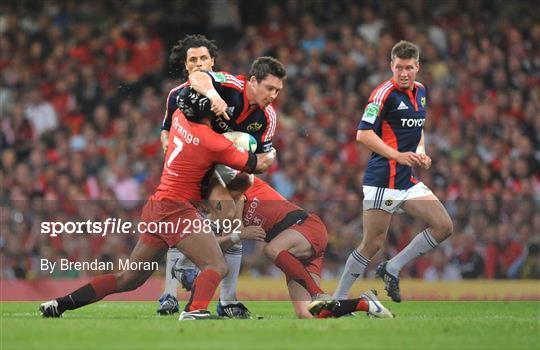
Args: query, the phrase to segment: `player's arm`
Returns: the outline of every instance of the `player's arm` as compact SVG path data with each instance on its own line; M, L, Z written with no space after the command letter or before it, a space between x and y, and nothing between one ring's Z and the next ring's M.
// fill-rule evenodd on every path
M361 122L358 126L356 141L366 146L371 151L391 160L394 160L400 164L413 167L412 166L420 164L420 156L413 152L400 152L386 144L374 131L375 128L380 125L382 116L384 112L384 107L374 102L370 98L370 100L364 111Z
M224 235L218 235L216 238L221 249L225 252L234 245L241 242L245 240L249 240L264 241L266 233L261 226L244 226L241 224L238 228L237 225L233 225L233 232L229 233L224 232ZM236 206L236 212L235 219L239 219L241 223L245 201L245 197L242 196L240 199L235 202Z
M210 154L212 161L216 164L222 164L237 170L251 174L265 172L272 164L276 157L276 152L273 147L269 152L257 154L252 152L248 152L243 149L238 149L235 144L222 135L209 130L205 135L205 144Z
M162 129L160 133L160 140L164 154L167 152L168 148L168 142L169 134L169 130L166 130Z
M271 166L276 157L276 151L272 147L271 152L256 154L249 152L238 150L228 139L229 145L225 150L221 152L216 162L250 174L255 173L263 173Z
M421 158L418 154L411 152L401 152L389 146L372 130L358 130L356 140L365 146L370 150L388 159L394 160L400 164L412 167L421 163Z
M260 154L256 154L257 162L255 169L252 173L256 173L258 174L266 172L268 169L273 163L276 157L276 150L273 148L268 152ZM244 171L249 173L251 173L248 171Z
M166 153L168 148L168 144L169 132L171 127L172 121L172 116L177 108L176 101L176 95L172 89L167 98L165 112L161 128L160 136L160 140L164 154Z
M259 153L269 152L273 146L273 139L277 123L277 115L275 110L272 105L268 105L264 111L265 119L263 123L263 128L258 133L252 135L258 140L258 146L256 152Z
M195 71L189 75L189 80L190 84L194 90L210 99L212 105L211 110L217 115L223 116L226 120L230 120L230 119L226 112L227 107L227 103L223 100L216 89L214 85L214 81L209 73L201 71Z

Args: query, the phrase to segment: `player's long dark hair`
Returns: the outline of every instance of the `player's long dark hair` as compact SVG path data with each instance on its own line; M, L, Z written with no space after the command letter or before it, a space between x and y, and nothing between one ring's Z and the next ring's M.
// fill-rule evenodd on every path
M169 57L169 63L172 71L186 75L185 64L187 56L187 50L191 48L206 47L208 50L211 57L216 61L218 54L219 50L215 42L207 38L203 35L197 34L192 35L188 35L181 40L178 41L176 45L172 47Z

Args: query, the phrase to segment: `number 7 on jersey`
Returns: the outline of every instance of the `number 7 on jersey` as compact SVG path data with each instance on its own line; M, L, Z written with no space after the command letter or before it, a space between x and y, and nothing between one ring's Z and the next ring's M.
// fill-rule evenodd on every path
M174 136L173 141L175 147L171 154L170 155L169 159L167 161L167 165L169 168L172 162L179 154L182 151L183 147L183 142L176 136Z

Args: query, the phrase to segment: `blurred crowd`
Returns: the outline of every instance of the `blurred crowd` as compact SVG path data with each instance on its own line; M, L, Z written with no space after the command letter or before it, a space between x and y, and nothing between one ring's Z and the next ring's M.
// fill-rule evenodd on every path
M390 77L389 51L400 38L415 42L421 49L421 69L418 79L428 87L426 134L426 149L434 164L428 172L418 169L416 174L445 204L454 222L455 234L437 249L404 269L404 275L429 280L454 280L472 278L540 278L540 20L535 1L413 1L407 2L383 1L226 1L170 2L118 1L19 1L0 4L0 131L1 231L0 246L1 278L34 278L40 275L39 258L93 259L110 260L127 256L138 237L128 236L50 238L39 233L40 221L117 218L136 219L145 200L159 184L163 158L158 136L168 91L182 81L181 70L167 64L168 49L186 34L201 33L216 41L221 50L215 68L237 74L246 73L254 57L272 54L285 64L289 76L276 105L279 121L274 142L280 158L265 177L282 195L321 215L331 235L323 277L338 277L345 260L362 236L362 177L369 153L355 142L356 127L370 93L380 82ZM386 245L370 266L402 249L416 233L426 228L406 215L394 216ZM260 255L260 245L244 244L244 272L256 275L276 273Z

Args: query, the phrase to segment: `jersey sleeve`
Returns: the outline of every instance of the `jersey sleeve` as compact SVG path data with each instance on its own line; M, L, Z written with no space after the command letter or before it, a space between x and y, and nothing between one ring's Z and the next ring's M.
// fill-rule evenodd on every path
M210 71L206 73L212 78L213 85L220 94L227 89L233 89L238 91L242 91L244 87L244 81L238 77L237 77L226 72L210 72Z
M382 109L381 106L376 104L370 101L366 106L361 120L358 125L357 130L376 130L382 122L382 117L384 114L384 105Z
M277 123L277 118L276 113L273 107L270 105L265 108L264 112L266 119L266 126L262 133L260 140L260 143L257 148L256 153L265 153L271 151L273 143L273 139Z
M391 91L393 90L392 82L388 81L375 88L371 94L367 104L364 109L362 117L360 122L358 125L357 130L372 130L377 129L381 122L382 117L384 114L384 110Z
M205 137L206 147L211 155L213 161L218 164L223 164L232 168L243 171L248 168L249 152L236 148L233 143L220 134L214 132L210 132L214 135L208 135Z
M176 101L178 93L186 84L182 84L182 85L171 90L168 95L166 102L164 117L162 123L161 130L169 131L171 127L172 117L177 108L177 101Z

